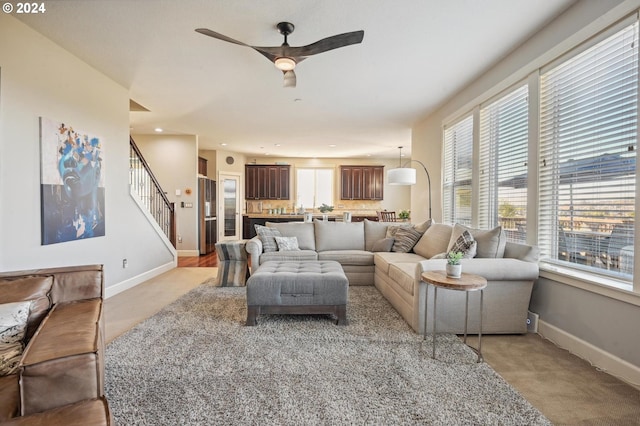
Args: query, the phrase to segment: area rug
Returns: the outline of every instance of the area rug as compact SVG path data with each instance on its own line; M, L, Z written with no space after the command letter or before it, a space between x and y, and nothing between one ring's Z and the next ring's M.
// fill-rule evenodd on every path
M106 350L106 394L117 425L482 425L545 425L552 424L485 363L476 363L476 355L454 335L438 335L436 360L431 359L431 341L416 335L374 287L349 287L348 326L337 326L330 315L284 315L260 316L256 327L245 327L246 309L245 288L224 288L202 285L110 343Z

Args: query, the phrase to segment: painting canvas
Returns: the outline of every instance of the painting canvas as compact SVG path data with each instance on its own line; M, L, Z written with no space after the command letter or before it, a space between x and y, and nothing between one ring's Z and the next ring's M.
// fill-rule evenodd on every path
M68 123L59 122L41 117L40 122L41 164L41 219L42 245L52 244L103 236L105 235L105 195L104 172L103 145L100 137L84 132L76 130Z

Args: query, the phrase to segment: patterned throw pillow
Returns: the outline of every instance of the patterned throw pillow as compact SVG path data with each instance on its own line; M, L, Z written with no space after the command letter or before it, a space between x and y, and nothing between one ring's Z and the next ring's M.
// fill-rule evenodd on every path
M274 252L278 251L278 247L276 242L275 237L280 237L281 235L280 231L276 229L256 224L255 226L256 232L262 242L263 246L263 253Z
M286 237L276 236L275 239L278 247L278 251L296 251L300 250L298 244L297 237Z
M12 374L16 372L24 349L23 342L27 327L27 323L31 302L26 301L24 302L17 302L0 304L0 376Z
M465 230L456 240L449 249L448 252L463 252L463 258L471 258L475 257L477 250L477 243L469 231Z
M397 252L406 253L410 251L415 245L421 237L422 233L412 227L400 227L395 233L393 246L391 252Z

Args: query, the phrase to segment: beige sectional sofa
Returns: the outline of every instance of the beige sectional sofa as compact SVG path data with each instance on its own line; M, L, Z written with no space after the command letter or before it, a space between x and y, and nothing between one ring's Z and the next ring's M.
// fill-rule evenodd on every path
M351 285L374 285L417 333L424 332L424 314L427 285L420 280L421 272L429 270L441 270L445 268L446 260L441 258L457 237L465 228L459 225L453 226L427 223L414 226L424 232L410 252L377 251L389 237L389 227L411 225L396 223L366 221L353 223L316 221L312 223L293 222L285 223L267 223L267 227L275 228L284 236L296 236L300 250L264 253L260 236L247 241L246 248L250 256L252 272L267 260L335 260L341 264ZM525 333L527 313L533 284L538 276L538 248L531 246L507 242L504 233L499 227L493 230L469 230L477 243L477 257L462 260L463 271L484 276L488 282L484 297L483 333ZM438 292L438 331L463 333L465 292L442 290ZM469 333L478 333L478 292L470 294L469 319ZM433 287L429 285L430 305L429 310L433 308ZM426 325L431 330L431 314Z

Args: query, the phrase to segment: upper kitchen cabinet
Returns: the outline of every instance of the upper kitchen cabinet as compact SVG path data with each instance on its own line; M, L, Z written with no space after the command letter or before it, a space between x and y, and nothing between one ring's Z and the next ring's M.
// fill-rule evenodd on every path
M290 165L261 165L247 164L245 167L245 198L259 200L288 200L290 197Z
M347 165L340 166L341 182L341 199L346 200L383 200L384 172L384 166L356 166Z

